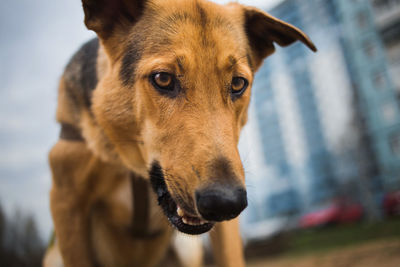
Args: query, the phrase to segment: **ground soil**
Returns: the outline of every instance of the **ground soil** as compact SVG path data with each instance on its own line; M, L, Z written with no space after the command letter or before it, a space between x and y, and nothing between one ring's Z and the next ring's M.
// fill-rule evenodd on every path
M253 260L248 261L247 266L250 267L400 267L400 239L384 239L386 240L371 241L367 243L334 249L329 251L314 253L308 253L305 255L291 255L262 259Z

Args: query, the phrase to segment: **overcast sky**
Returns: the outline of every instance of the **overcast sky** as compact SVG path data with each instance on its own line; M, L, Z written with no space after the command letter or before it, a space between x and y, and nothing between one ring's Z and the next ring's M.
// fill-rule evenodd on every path
M58 134L58 126L55 122L56 97L58 80L66 63L75 50L86 40L95 35L91 32L86 30L83 24L83 14L80 1L62 0L1 0L0 5L0 35L2 40L0 46L0 201L8 213L12 213L17 208L33 213L38 221L42 235L47 238L52 228L49 210L48 196L51 180L47 162L47 154L52 145L56 142ZM259 0L244 0L238 2L264 8L268 8L280 1L276 0L265 1ZM215 0L219 3L226 3L230 1Z
M269 8L273 6L282 1L283 0L242 0L238 1L220 0L214 0L214 2L223 4L225 3L234 2L238 2L243 4L255 6L268 9Z

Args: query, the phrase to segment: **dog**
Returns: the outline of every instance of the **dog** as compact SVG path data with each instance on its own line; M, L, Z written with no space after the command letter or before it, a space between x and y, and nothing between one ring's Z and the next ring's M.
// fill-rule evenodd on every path
M275 51L274 45L286 46L299 41L315 52L315 45L301 30L260 10L235 3L220 5L203 0L82 0L86 27L95 32L98 36L84 45L69 62L60 81L56 119L61 125L60 138L48 155L53 178L50 203L57 241L53 247L61 257L59 264L65 266L156 266L162 262L176 232L197 235L209 232L217 266L240 267L245 265L237 217L247 206L244 171L237 146L241 129L246 123L254 74L267 56ZM188 265L202 264L189 261Z

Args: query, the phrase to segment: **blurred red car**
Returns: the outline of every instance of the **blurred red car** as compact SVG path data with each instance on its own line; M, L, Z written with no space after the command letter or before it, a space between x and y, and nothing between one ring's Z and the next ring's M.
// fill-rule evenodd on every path
M400 191L394 191L396 192L388 193L384 196L383 206L385 214L385 215L389 216L400 215Z
M363 209L361 205L357 203L346 201L341 200L337 200L330 203L326 206L306 214L301 217L299 223L301 228L309 228L313 227L339 223L346 223L353 222L357 221L361 219L363 215Z

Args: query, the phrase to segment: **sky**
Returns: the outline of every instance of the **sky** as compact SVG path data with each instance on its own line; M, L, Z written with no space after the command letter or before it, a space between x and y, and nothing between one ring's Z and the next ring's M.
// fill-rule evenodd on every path
M258 7L267 9L274 6L275 5L280 2L282 2L282 0L242 0L238 1L220 0L214 0L213 2L219 3L222 4L232 2L238 2L247 5L257 6Z
M26 213L32 213L38 222L40 231L43 237L47 238L52 230L48 196L51 184L50 171L47 162L48 152L58 138L59 127L55 121L55 116L58 80L66 63L79 46L95 35L84 27L82 11L80 1L64 0L60 1L46 0L1 0L0 5L0 35L3 39L0 43L0 123L0 202L7 213L11 216L17 208ZM280 2L280 0L244 0L239 2L248 5L252 5L267 9ZM230 1L215 0L219 3L226 3Z

